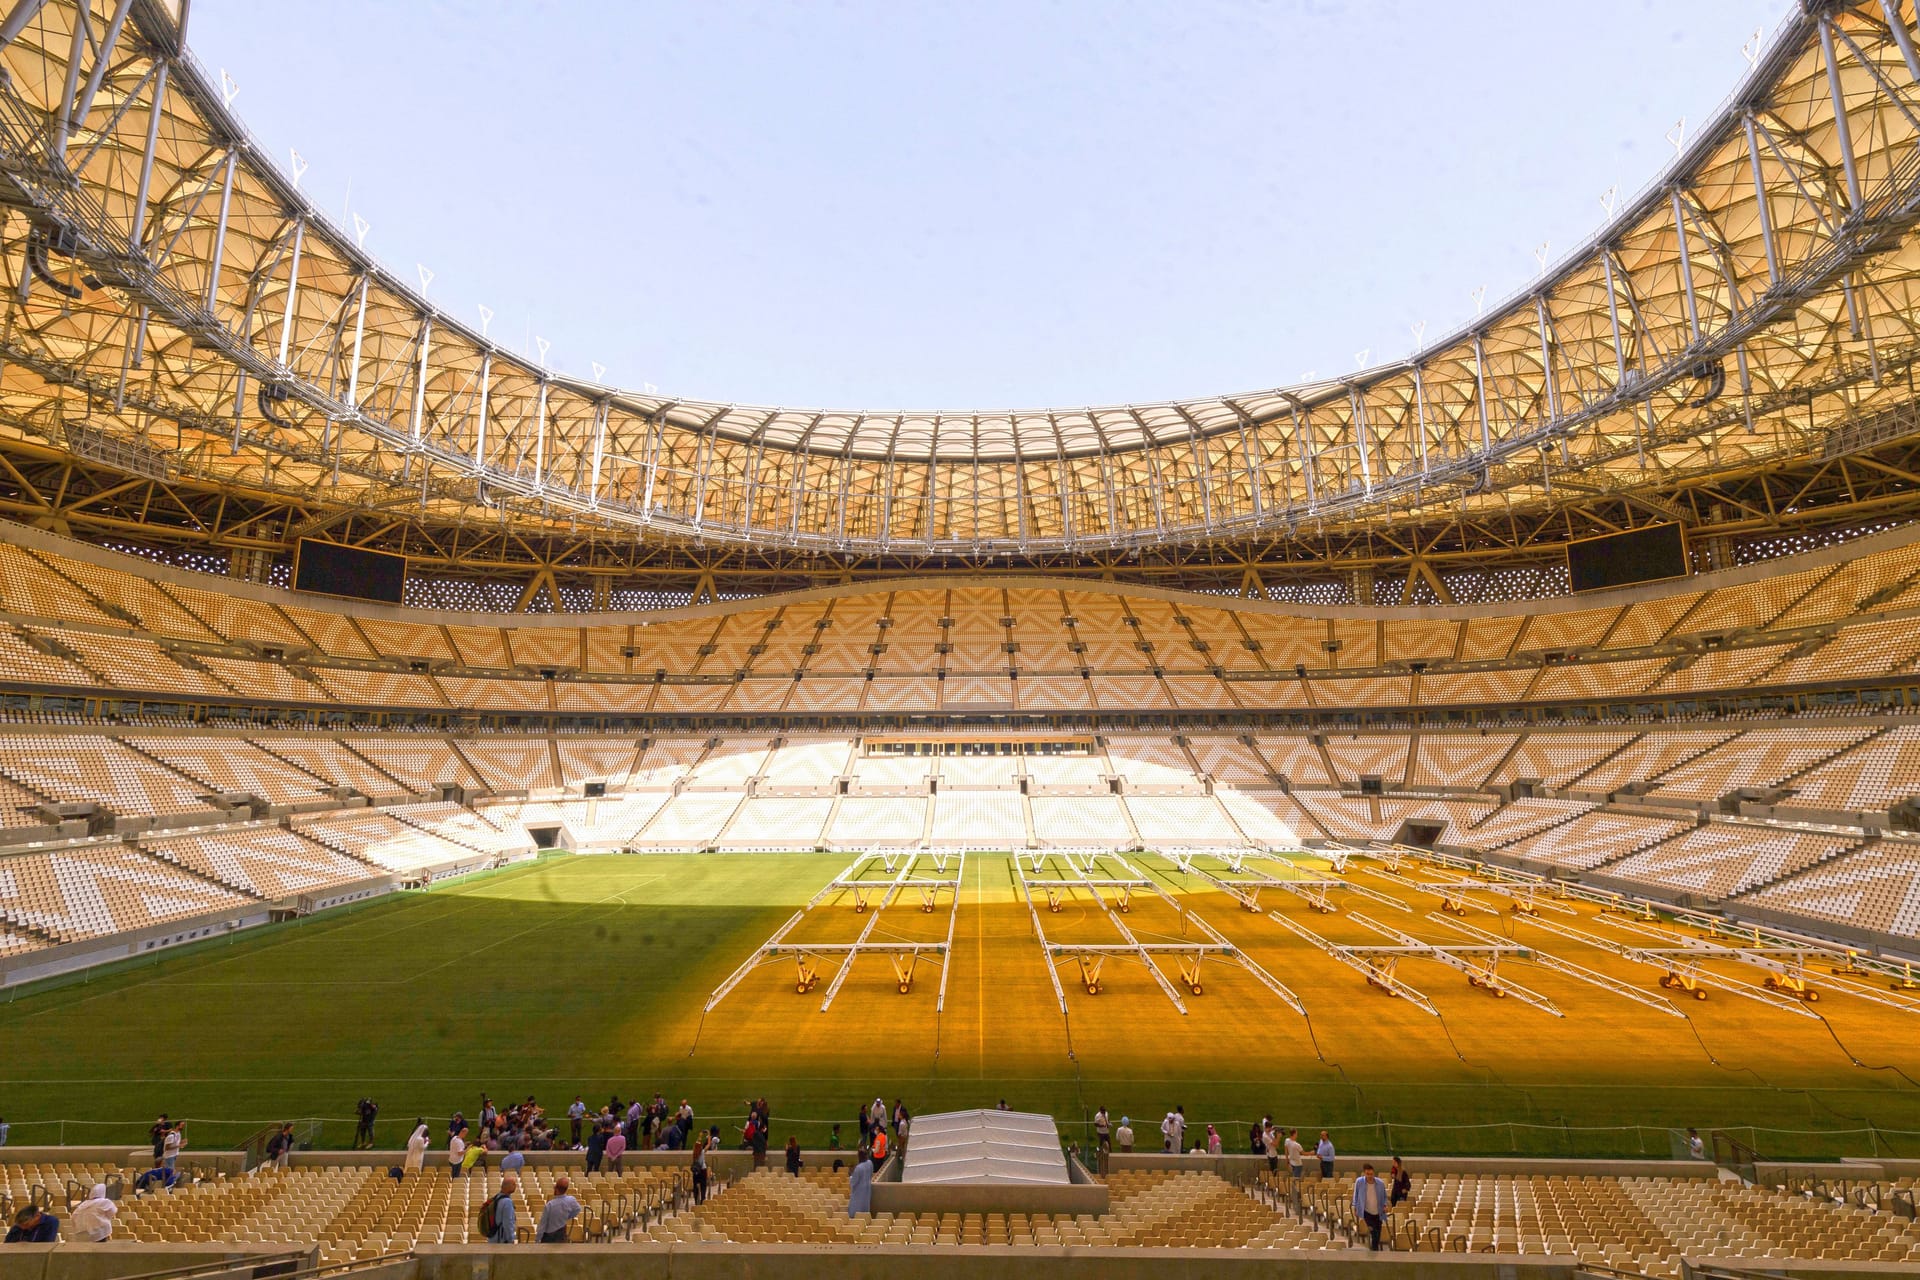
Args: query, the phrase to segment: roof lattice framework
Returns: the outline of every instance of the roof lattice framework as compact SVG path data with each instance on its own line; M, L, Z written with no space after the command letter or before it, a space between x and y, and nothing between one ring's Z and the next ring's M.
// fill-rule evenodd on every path
M1308 523L1392 526L1444 507L1465 518L1574 493L1632 492L1692 475L1844 453L1913 431L1911 366L1920 342L1914 221L1920 210L1920 67L1913 0L1808 5L1786 22L1710 126L1602 231L1525 292L1407 360L1309 384L1171 403L1026 411L873 412L768 408L640 395L552 374L436 309L311 207L250 138L186 50L164 0L16 0L0 23L0 158L10 210L0 234L8 317L0 342L0 436L142 471L299 495L424 523L492 522L540 533L562 526L853 554L1095 554L1138 545L1273 538Z

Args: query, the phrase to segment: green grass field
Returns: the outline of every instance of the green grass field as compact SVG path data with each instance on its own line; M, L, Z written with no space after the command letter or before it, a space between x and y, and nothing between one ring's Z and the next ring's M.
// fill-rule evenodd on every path
M580 1091L593 1101L661 1090L725 1125L751 1094L768 1096L779 1124L813 1146L863 1099L905 1097L917 1111L1009 1103L1055 1114L1070 1130L1101 1104L1133 1116L1144 1144L1176 1101L1196 1123L1219 1122L1231 1150L1243 1149L1246 1121L1267 1112L1306 1131L1331 1126L1344 1150L1669 1155L1668 1127L1737 1128L1768 1155L1920 1153L1920 1018L1831 993L1814 1019L1719 995L1672 1019L1533 967L1515 976L1563 1005L1564 1020L1494 999L1429 961L1401 970L1442 1008L1437 1020L1386 996L1278 927L1146 858L1165 885L1298 993L1311 1018L1298 1017L1245 974L1213 960L1184 1018L1136 962L1109 961L1103 994L1088 996L1069 962L1060 971L1072 1018L1063 1020L1008 857L971 857L960 901L943 1014L933 1014L941 970L925 963L904 997L885 958L862 958L827 1013L818 1010L836 960L811 996L796 995L791 962L766 965L703 1018L707 994L847 861L845 855L557 856L16 994L0 1010L0 1115L13 1122L12 1142L137 1142L157 1111L191 1118L190 1142L220 1147L280 1118L324 1117L323 1145L346 1145L358 1096L379 1099L381 1143L397 1147L414 1119L532 1093L556 1111ZM874 938L944 938L948 909L925 915L904 900L885 911ZM1043 919L1056 940L1113 941L1107 921L1083 899ZM796 938L851 940L867 920L845 905L811 915ZM1179 921L1162 903L1140 901L1128 920L1141 935L1171 937ZM1649 986L1626 962L1571 944L1552 950ZM1300 909L1301 922L1334 938L1355 925ZM1482 915L1482 928L1525 928Z

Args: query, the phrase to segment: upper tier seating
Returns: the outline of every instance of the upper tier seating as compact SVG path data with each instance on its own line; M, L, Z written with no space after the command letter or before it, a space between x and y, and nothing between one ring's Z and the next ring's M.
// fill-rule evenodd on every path
M124 815L172 814L208 811L208 787L100 735L0 734L0 772L40 796L63 803L97 803Z
M1896 726L1790 780L1791 794L1779 803L1795 809L1849 812L1882 811L1920 795L1920 726Z
M329 784L239 738L128 736L125 744L220 793L247 793L273 803L296 803L322 798Z
M409 794L406 786L385 773L373 763L346 744L331 739L289 736L255 737L252 741L263 750L288 761L334 788L349 788L371 798L395 798Z
M555 755L551 738L541 737L520 739L497 737L458 740L454 745L460 756L487 787L495 791L532 791L557 789L562 785L555 766Z

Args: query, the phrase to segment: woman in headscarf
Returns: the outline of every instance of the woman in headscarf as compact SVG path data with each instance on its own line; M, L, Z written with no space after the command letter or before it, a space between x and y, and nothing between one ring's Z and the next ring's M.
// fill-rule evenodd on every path
M406 1154L403 1164L404 1171L410 1173L420 1172L423 1168L425 1154L429 1144L428 1125L422 1118L407 1143Z
M65 1226L65 1235L70 1242L103 1242L111 1237L118 1207L116 1202L107 1198L105 1184L94 1184L90 1197L74 1207Z

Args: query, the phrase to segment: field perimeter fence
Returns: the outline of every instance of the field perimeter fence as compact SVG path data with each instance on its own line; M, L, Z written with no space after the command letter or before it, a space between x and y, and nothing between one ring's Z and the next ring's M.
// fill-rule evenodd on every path
M1323 1129L1342 1155L1504 1156L1662 1159L1684 1155L1681 1131L1662 1125L1581 1126L1546 1122L1504 1121L1452 1124L1406 1123L1384 1120L1296 1125L1309 1159ZM1804 1129L1702 1124L1700 1133L1724 1132L1758 1153L1763 1160L1920 1158L1920 1131L1877 1127ZM195 1152L233 1151L265 1126L291 1120L314 1149L343 1148L351 1143L357 1124L355 1117L280 1116L246 1120L183 1118L189 1145L183 1157L189 1161ZM53 1119L16 1121L11 1124L8 1145L125 1145L130 1151L148 1145L146 1122ZM804 1148L818 1151L833 1145L836 1127L840 1148L856 1148L859 1136L852 1121L774 1116L773 1145L783 1145L788 1134L798 1136ZM1186 1147L1204 1142L1208 1122L1219 1128L1224 1154L1247 1154L1252 1119L1209 1119L1195 1115L1186 1130ZM1159 1152L1163 1146L1159 1116L1133 1117L1134 1152ZM382 1118L376 1129L376 1146L387 1151L401 1148L415 1121ZM739 1147L745 1114L698 1116L699 1126L719 1125L723 1148ZM1092 1120L1061 1120L1062 1138L1084 1148L1093 1146ZM449 1117L426 1117L434 1151L445 1150ZM568 1144L569 1128L564 1114L555 1121L562 1148ZM1281 1133L1290 1125L1276 1117Z

